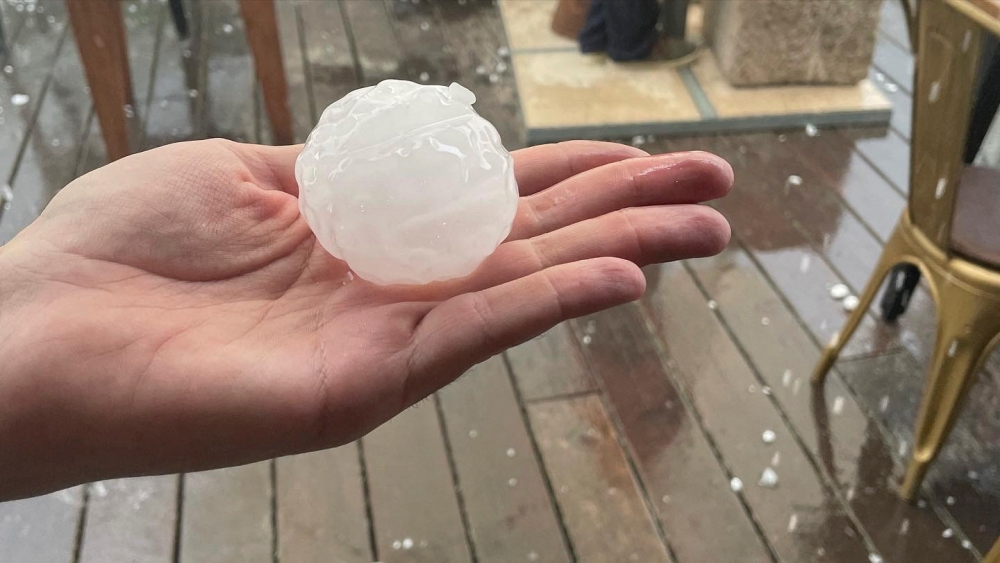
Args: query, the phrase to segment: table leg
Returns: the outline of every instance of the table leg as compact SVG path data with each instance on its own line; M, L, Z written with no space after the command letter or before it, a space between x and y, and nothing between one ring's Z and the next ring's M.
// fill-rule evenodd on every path
M103 133L109 162L130 155L129 126L125 105L134 105L128 61L125 31L119 0L67 0L67 6L74 34L76 38L95 109Z
M293 143L292 119L288 105L288 91L281 50L274 0L240 0L241 10L245 24L247 40L253 53L256 72L262 88L264 101L270 120L275 144L286 145Z

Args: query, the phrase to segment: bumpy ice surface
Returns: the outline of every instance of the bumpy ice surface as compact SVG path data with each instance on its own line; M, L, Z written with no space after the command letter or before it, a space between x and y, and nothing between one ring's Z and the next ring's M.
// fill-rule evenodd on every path
M460 85L430 86L389 79L373 87L358 89L327 107L296 162L296 178L300 188L299 203L302 214L324 248L336 257L344 260L359 277L378 284L420 284L459 277L470 273L508 236L516 210L518 195L512 160L494 127L471 108L476 96Z

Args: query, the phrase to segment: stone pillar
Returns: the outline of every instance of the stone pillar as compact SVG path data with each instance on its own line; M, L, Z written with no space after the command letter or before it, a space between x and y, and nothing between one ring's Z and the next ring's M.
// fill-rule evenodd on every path
M790 84L854 84L866 77L873 53L882 0L705 0L705 36L711 44L723 76L734 86L756 86Z

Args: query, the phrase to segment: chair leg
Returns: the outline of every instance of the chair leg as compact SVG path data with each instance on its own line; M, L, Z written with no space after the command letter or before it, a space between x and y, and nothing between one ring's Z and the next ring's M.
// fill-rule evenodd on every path
M276 144L285 145L293 143L292 119L288 105L288 91L281 50L274 0L240 0L241 10L245 22L247 39L254 57L256 73L261 84L264 101L272 127L273 137Z
M921 276L919 269L911 264L899 264L892 269L887 287L881 300L880 307L883 320L888 323L894 323L906 310L910 300L917 287Z
M879 261L863 293L860 298L858 307L851 313L845 325L829 344L825 350L813 373L812 378L813 383L817 385L823 385L826 376L836 361L841 351L863 319L872 303L884 279L899 260L901 254L900 249L903 244L900 232L897 230L885 246Z
M988 305L973 297L963 289L944 283L939 289L938 307L939 323L932 360L914 432L913 456L900 489L900 496L906 500L914 500L930 464L937 456L951 429L988 348L1000 328L994 315L999 312L995 307L991 312Z
M985 557L983 560L983 563L1000 563L1000 540L998 540L991 549L989 553Z
M109 161L114 161L130 154L129 133L130 124L126 116L125 106L134 104L128 63L126 38L120 4L117 0L68 0L66 4L85 70L95 109L103 134Z

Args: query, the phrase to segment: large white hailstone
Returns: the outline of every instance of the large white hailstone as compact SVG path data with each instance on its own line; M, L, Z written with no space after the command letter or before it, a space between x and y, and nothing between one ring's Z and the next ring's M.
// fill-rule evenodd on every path
M327 107L296 162L300 210L322 246L335 257L343 259L360 278L379 284L421 284L460 277L470 273L509 235L519 197L510 153L505 149L495 128L472 109L475 94L454 82L448 87L416 84L408 81L386 80L373 87L358 89Z

